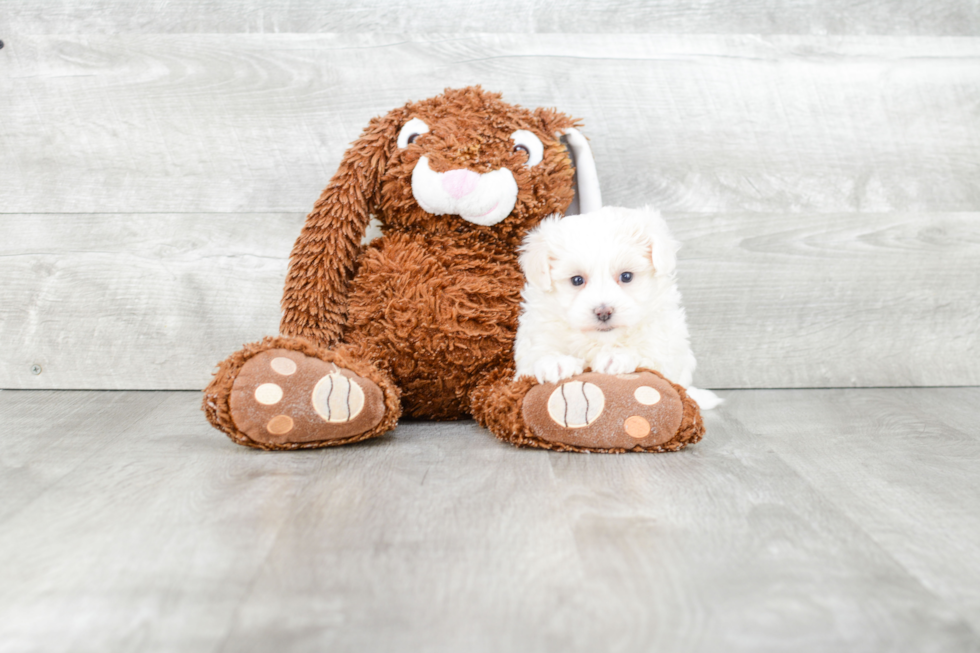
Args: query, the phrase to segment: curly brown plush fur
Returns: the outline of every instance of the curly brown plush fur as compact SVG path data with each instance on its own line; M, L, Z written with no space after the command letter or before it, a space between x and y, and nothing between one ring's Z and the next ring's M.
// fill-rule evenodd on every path
M204 408L210 422L240 444L265 448L293 448L337 445L374 436L393 428L401 411L415 418L455 419L472 414L503 439L520 445L557 447L532 438L515 420L514 408L527 382L512 383L512 353L523 283L516 252L526 232L552 213L563 213L573 198L575 170L557 133L578 125L575 120L552 109L529 110L503 102L500 95L470 86L406 105L372 121L344 156L338 170L314 206L293 249L282 302L281 337L249 345L223 362L205 393ZM227 399L238 371L253 355L270 348L290 349L340 365L379 385L383 393L387 412L379 426L352 438L272 446L238 430ZM435 173L464 168L481 174L506 166L519 187L515 207L503 221L483 227L453 215L436 216L421 209L412 192L412 172L423 154ZM544 146L542 162L526 167L526 154L516 150L509 136L518 129L532 131ZM430 129L405 148L397 148L398 131L410 118L420 118ZM383 236L365 248L360 245L371 216L380 220Z
M344 156L338 170L314 206L293 249L282 303L283 315L279 331L284 335L305 337L324 347L340 340L346 321L350 286L361 249L359 245L372 214L381 222L384 235L416 235L421 242L440 236L460 250L514 252L527 231L551 213L563 212L572 200L574 169L555 132L577 125L576 121L551 109L529 110L505 103L497 93L488 93L477 87L469 87L401 107L373 120ZM424 211L413 197L411 183L412 169L424 153L436 173L460 167L480 173L503 167L511 168L520 191L513 211L502 223L488 227L476 225L455 216L435 216ZM519 128L534 132L545 146L544 160L532 169L522 165L524 155L515 152L509 135ZM412 116L423 120L432 130L401 151L396 146L398 131ZM375 279L358 274L358 287L373 283ZM427 256L433 248L421 247L415 256Z

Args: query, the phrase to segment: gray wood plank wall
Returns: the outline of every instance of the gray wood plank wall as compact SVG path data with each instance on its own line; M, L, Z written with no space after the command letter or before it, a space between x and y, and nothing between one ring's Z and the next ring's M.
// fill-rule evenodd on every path
M980 384L980 119L980 7L974 2L795 3L777 11L769 2L620 3L607 12L576 2L493 3L464 15L462 4L424 4L410 12L403 4L293 2L272 10L264 3L162 2L156 11L122 2L4 2L0 17L0 288L0 388L197 388L206 383L212 365L243 343L277 331L279 298L288 252L303 219L349 144L373 115L448 87L479 83L525 106L555 106L582 119L593 145L607 204L661 207L682 242L680 279L700 367L696 382L705 387L806 387Z
M488 0L478 3L467 0L291 0L155 0L138 4L126 0L1 0L0 30L35 34L135 33L371 32L376 31L424 33L453 32L508 33L697 33L943 35L973 36L980 33L980 5L970 0L705 0Z

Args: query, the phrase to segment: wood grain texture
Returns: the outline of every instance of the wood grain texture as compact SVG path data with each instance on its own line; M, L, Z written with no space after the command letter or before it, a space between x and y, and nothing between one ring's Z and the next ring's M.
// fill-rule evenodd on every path
M4 433L5 448L33 450L12 464L3 459L0 475L38 473L56 462L67 470L0 520L0 641L6 651L351 651L384 650L470 651L854 651L973 651L980 645L975 573L980 566L980 525L972 515L978 496L970 470L980 463L980 434L951 427L932 406L948 404L955 419L976 414L980 388L728 393L723 408L706 414L706 440L678 454L605 456L519 450L497 441L473 423L407 423L385 438L338 449L269 454L236 446L201 420L197 393L0 392L0 425L16 420L18 429ZM84 446L60 446L73 427L70 416L50 408L66 400L85 425Z
M9 352L0 363L0 388L197 388L205 383L212 365L247 341L275 333L286 258L304 215L369 117L445 87L481 82L526 105L555 105L584 119L594 147L607 204L650 204L670 212L672 227L684 243L680 275L701 370L696 381L706 387L784 387L980 384L977 320L980 125L974 116L980 97L980 38L747 36L545 35L531 39L516 35L153 35L15 36L0 53L0 214L0 274L0 332Z
M692 343L700 365L695 380L705 387L831 387L980 385L980 213L917 215L906 214L772 215L767 214L667 215L669 224L681 241L679 281L688 313Z
M723 409L822 493L927 588L953 606L980 632L980 566L968 562L980 555L980 513L973 507L980 504L980 486L975 475L980 454L980 390L923 388L863 393L849 390L748 392L737 394Z
M581 0L492 0L476 3L460 0L410 2L406 0L334 0L326 3L309 0L245 0L237 3L226 0L169 0L137 5L118 0L4 0L0 21L0 32L20 32L29 34L82 33L346 32L409 31L415 33L452 32L568 33L597 32L815 34L871 34L980 35L980 11L975 3L962 0L877 0L855 3L844 0L795 0L786 3L769 0L645 0L612 0L600 3Z
M7 559L0 588L0 647L13 651L214 650L225 634L238 602L275 539L292 503L321 466L317 457L252 458L251 464L229 455L222 438L211 438L196 407L197 393L172 394L142 393L147 410L138 424L126 426L108 416L102 422L105 436L89 443L88 450L65 451L50 437L40 439L49 458L76 458L75 469L37 495L27 508L2 521L2 549ZM47 408L30 412L39 428L45 428ZM6 441L40 435L29 430L4 435ZM117 393L85 393L97 403ZM42 457L27 463L30 470L46 462ZM17 393L5 392L0 395L3 405Z
M4 212L307 212L350 142L374 115L452 87L477 83L503 92L508 100L529 106L555 106L583 119L594 148L606 203L626 205L650 203L666 210L708 212L937 212L980 210L980 124L974 113L980 98L980 39L913 37L700 36L612 34L527 36L510 34L419 36L379 35L265 35L162 34L110 36L25 36L10 38L0 54L0 149L0 206Z
M303 223L303 214L180 214L152 215L0 215L0 231L7 237L0 244L0 307L0 339L12 345L0 363L1 387L95 388L122 389L203 388L210 377L212 366L247 342L278 333L279 306L289 253Z
M0 400L2 407L0 461L0 524L20 511L28 509L35 499L66 476L85 464L93 454L152 412L163 401L164 395L140 393L82 393L66 391L62 392L7 392Z
M681 242L679 281L688 311L694 349L700 363L695 382L704 387L792 387L980 385L980 300L980 214L881 215L667 214L669 224ZM0 279L0 340L9 344L0 364L0 388L196 389L207 384L212 366L244 343L277 333L281 292L289 251L303 221L303 214L182 214L136 215L78 214L74 215L0 215Z
M735 421L723 410L706 414L706 439L679 459L623 456L612 461L594 456L553 457L557 485L585 570L589 613L595 622L580 630L610 650L721 651L941 650L945 647L970 649L974 635L956 601L944 601L942 611L926 615L914 607L925 588L900 565L836 501L828 501L823 487L786 464L757 434L758 425L784 409L759 402L752 420ZM820 437L820 431L802 425L792 442ZM815 464L829 465L846 451L829 449ZM875 402L880 391L861 391L855 401ZM738 406L741 398L758 392L725 393L729 403ZM937 627L953 638L943 645L930 633ZM888 515L889 508L877 502L867 509ZM975 547L962 560L974 560L980 551Z

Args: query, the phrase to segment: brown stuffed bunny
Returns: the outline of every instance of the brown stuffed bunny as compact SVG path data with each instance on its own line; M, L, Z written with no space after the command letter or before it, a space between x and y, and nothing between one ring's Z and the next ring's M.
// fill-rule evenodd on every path
M338 171L315 204L292 251L282 304L281 336L249 345L222 362L205 392L204 409L210 422L240 444L266 449L291 449L341 445L380 435L394 428L400 415L441 420L473 416L498 437L516 444L563 450L674 451L700 439L703 430L697 405L678 387L650 370L618 377L586 373L555 386L524 378L514 381L513 349L523 280L516 252L526 232L549 214L565 212L575 196L576 168L559 135L566 133L578 148L580 190L596 185L582 174L594 170L584 140L574 129L576 121L552 109L529 110L503 102L499 95L471 86L402 107L373 120L345 154ZM651 406L632 401L635 387L654 386L662 400ZM361 245L372 216L379 222L383 236ZM643 430L622 427L629 419L648 425Z

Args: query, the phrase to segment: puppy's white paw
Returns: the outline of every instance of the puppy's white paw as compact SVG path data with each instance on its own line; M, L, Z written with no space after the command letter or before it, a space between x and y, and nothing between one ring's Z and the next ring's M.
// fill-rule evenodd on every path
M593 361L592 369L596 372L608 374L622 374L634 372L639 362L639 357L631 352L623 350L601 351Z
M556 383L563 379L582 373L585 365L585 361L581 359L566 355L564 356L544 356L533 364L533 374L540 384L547 382Z

